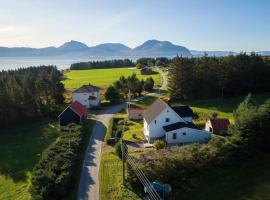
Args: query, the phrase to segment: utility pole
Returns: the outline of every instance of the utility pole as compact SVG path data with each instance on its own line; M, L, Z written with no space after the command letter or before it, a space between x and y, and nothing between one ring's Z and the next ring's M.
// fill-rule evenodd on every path
M125 180L125 163L126 159L125 155L129 152L126 152L126 148L127 148L124 142L123 138L121 138L121 143L122 159L122 169L123 183L124 187L126 185ZM129 104L131 100L131 92L129 89L128 98L127 105L127 109L129 109ZM124 134L124 129L123 127L123 131L122 131ZM122 126L124 127L125 127L126 126ZM128 111L127 112L128 114ZM126 121L125 122L126 124Z
M121 144L122 158L122 169L123 183L124 187L126 185L125 180L125 159L124 150L125 152L124 147L124 143L122 138L121 140Z

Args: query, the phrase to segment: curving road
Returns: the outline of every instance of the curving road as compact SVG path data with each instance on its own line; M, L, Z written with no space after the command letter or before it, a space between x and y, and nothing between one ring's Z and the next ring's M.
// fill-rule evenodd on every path
M126 107L126 102L118 105L110 107L106 109L95 113L96 118L96 122L92 130L92 133L85 156L79 185L77 200L99 200L99 169L101 156L102 144L110 119L117 113L121 110ZM158 92L165 89L167 85L167 77L165 73L157 67L156 67L158 71L161 75L163 79L163 83L161 87ZM147 96L155 94L156 93L151 93ZM143 98L139 98L140 101Z

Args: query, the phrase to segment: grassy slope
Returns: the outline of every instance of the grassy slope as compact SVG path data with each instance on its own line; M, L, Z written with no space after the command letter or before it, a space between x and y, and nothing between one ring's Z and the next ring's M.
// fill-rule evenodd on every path
M99 86L103 88L106 87L111 84L115 81L119 79L120 76L127 76L131 75L135 72L139 79L145 79L151 76L149 75L142 75L140 74L140 70L136 69L122 68L115 68L113 69L105 69L83 70L74 70L69 72L65 74L66 78L64 81L65 88L68 89L72 89L77 88L84 84L88 84L91 83L91 84ZM152 76L156 83L157 84L161 84L162 80L159 74L153 74L155 75L151 75Z
M31 171L40 158L42 151L48 147L60 134L57 128L54 124L49 124L46 123L42 124L36 124L29 126L7 130L1 130L0 137L0 194L0 199L25 200L30 199L30 195L28 191L29 179L31 175Z
M113 153L102 153L102 156L100 168L100 199L103 200L111 199L132 200L136 200L140 199L136 194L127 188L123 187L122 184L122 167L121 160Z
M229 118L232 123L234 122L233 116L233 112L243 100L244 100L245 96L240 96L238 97L231 98L225 99L217 99L203 100L191 102L186 102L186 104L192 107L193 111L199 114L200 118L199 120L195 120L195 124L197 124L200 128L204 128L205 120L212 116L210 115L214 112L218 114L218 118ZM270 98L270 94L261 94L252 96L256 99L257 103L262 104L266 99Z
M270 200L270 192L270 153L267 154L262 154L256 157L239 164L232 166L224 166L224 168L215 170L209 171L200 177L200 181L197 187L200 188L191 193L190 199L195 200L231 200L229 199L238 200Z

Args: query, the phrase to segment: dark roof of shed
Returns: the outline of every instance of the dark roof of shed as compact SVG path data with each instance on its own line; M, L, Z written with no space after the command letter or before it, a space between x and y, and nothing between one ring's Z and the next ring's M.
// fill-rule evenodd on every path
M79 88L73 91L73 93L86 93L93 92L97 92L101 89L99 87L91 85L84 85Z
M144 113L144 117L146 121L148 124L156 118L156 116L158 116L167 106L167 105L163 100L159 99L158 99L152 104L151 105L151 106L146 109Z
M183 122L178 122L176 123L164 126L163 125L163 129L167 132L175 130L182 128L187 128L200 129L193 124L194 123L186 122L187 123Z
M192 110L189 106L171 106L171 107L179 116L184 117L194 117L194 114Z

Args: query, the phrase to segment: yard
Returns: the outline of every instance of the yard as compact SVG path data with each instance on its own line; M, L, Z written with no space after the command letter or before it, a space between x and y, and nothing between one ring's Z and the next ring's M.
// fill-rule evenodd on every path
M127 187L123 187L122 182L122 163L121 161L114 153L110 152L103 152L102 155L100 167L100 199L103 200L111 199L132 200L137 200L141 199L133 192L128 188Z
M155 84L159 86L162 82L162 77L157 73L158 74L148 75L141 75L140 71L139 69L131 68L114 68L112 69L104 69L82 70L73 70L65 74L65 78L63 82L65 86L65 88L69 90L72 89L77 88L84 84L88 84L90 83L99 87L104 88L111 84L117 80L118 80L120 76L129 76L135 73L139 79L145 79L151 76L155 80Z
M126 125L129 129L123 133L123 139L132 142L140 142L146 139L144 137L142 130L143 132L143 121L141 120L127 120Z
M0 187L0 199L25 200L30 199L30 195L28 191L29 181L31 176L31 172L34 166L39 160L43 151L58 137L60 133L57 128L56 124L53 124L44 122L12 129L8 130L1 130L0 137Z

